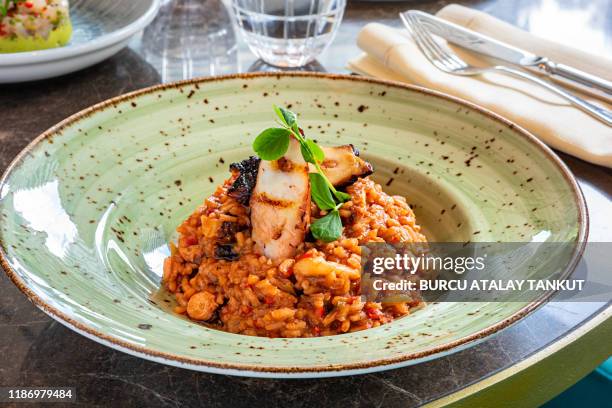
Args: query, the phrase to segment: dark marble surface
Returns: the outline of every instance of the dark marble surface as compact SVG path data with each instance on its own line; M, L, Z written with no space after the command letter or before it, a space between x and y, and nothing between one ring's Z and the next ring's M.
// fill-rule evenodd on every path
M152 363L109 349L70 331L35 308L2 273L0 284L0 385L29 386L76 386L78 405L123 406L253 406L257 407L296 406L414 406L433 400L478 381L505 367L510 366L566 335L599 312L603 305L595 303L550 303L508 329L478 345L454 354L412 367L365 375L321 380L271 380L240 378L194 372ZM218 1L182 1L179 5L166 1L162 13L145 34L134 39L129 48L103 63L78 73L43 82L0 87L0 171L4 170L15 155L42 131L71 114L109 97L157 83L194 76L271 69L255 60L231 29L229 18ZM545 0L488 0L464 2L544 36L555 38L600 54L612 54L612 6L609 1ZM311 69L345 73L345 62L358 52L354 44L355 33L365 22L375 20L396 25L397 11L415 7L434 12L448 2L442 1L410 1L406 2L351 2L335 43ZM591 218L591 240L612 241L610 214L612 207L612 171L564 155L560 155L576 175L586 196ZM186 52L186 44L196 44L200 52Z

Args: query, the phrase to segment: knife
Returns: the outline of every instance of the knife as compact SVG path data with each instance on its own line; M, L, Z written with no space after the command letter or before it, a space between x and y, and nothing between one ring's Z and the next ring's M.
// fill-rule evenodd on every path
M541 74L555 78L569 80L576 84L582 85L584 91L601 95L602 91L608 99L612 96L612 82L569 66L555 62L545 57L536 55L505 43L424 12L411 10L404 13L417 17L427 28L430 32L450 42L474 51L533 70Z

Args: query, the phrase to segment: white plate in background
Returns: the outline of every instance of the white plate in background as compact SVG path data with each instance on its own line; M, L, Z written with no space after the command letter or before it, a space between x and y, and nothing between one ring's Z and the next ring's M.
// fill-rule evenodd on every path
M91 66L113 55L125 47L133 35L137 33L149 24L157 14L160 4L160 0L141 0L137 1L129 0L72 0L70 4L71 19L73 26L73 35L70 41L66 46L45 50L15 53L0 54L0 83L12 83L36 80L54 77L76 71Z

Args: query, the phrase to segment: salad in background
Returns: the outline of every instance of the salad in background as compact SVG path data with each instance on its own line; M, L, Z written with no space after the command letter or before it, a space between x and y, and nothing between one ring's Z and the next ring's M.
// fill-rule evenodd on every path
M67 0L0 0L0 53L10 53L32 51L60 47L65 45L69 42L72 35L72 26L69 13L69 5Z

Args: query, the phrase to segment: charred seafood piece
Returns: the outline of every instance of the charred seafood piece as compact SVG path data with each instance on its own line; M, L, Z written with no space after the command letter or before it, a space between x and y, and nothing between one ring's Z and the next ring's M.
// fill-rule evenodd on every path
M351 184L360 177L365 177L373 173L373 169L372 165L359 157L359 152L352 144L332 147L321 147L325 154L325 158L321 165L323 170L330 181L335 187L343 187ZM311 167L311 172L315 169Z
M252 156L239 162L230 164L230 171L234 174L238 174L233 184L228 188L228 195L243 205L248 206L250 198L256 183L257 176L260 160L257 156Z

